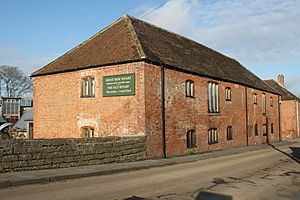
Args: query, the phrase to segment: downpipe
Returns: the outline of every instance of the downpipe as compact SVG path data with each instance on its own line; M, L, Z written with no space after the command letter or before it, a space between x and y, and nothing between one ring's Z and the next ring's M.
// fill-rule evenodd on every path
M299 103L300 102L296 101L296 119L297 133L298 139L300 137L299 132Z
M166 142L165 125L165 67L163 63L161 66L161 96L162 102L161 106L162 122L162 157L165 158L167 157L166 152Z

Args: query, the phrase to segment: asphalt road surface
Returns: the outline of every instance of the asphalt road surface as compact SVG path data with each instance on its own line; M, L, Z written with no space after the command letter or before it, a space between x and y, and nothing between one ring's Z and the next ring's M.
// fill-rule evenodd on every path
M278 149L267 149L222 157L175 165L148 169L125 173L85 178L49 183L7 188L0 190L0 199L3 200L61 200L74 199L78 200L87 199L99 200L104 199L138 200L143 199L178 199L182 200L189 199L204 199L222 200L263 199L267 200L288 199L300 200L300 166L299 162L300 148L300 144L294 144L289 147L285 147Z

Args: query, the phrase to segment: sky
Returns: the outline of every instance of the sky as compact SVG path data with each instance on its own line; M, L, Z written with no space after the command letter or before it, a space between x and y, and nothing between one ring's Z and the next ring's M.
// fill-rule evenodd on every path
M174 0L59 0L0 0L0 65L6 65L17 66L29 75L90 37L124 15L128 14L185 36L237 60L243 65L262 79L276 79L277 75L284 74L286 81L286 87L296 94L300 94L300 0Z

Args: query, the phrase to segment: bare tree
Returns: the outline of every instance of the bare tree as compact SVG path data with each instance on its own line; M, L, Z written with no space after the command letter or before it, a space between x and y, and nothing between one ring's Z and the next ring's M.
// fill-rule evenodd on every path
M32 82L30 78L21 70L18 67L14 67L5 65L1 65L0 68L0 75L1 93L3 96L10 97L22 97L27 94L31 94L32 92Z

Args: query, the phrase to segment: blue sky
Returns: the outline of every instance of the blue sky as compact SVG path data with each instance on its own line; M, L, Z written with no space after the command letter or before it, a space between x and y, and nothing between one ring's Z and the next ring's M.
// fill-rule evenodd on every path
M284 74L286 78L286 85L293 93L300 94L300 0L241 0L237 1L221 0L210 1L206 0L151 0L145 1L139 0L21 0L0 0L0 64L17 66L29 74L45 65L88 38L120 17L127 13L193 39L237 60L246 67L263 79L275 79L278 74Z

